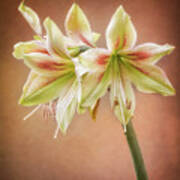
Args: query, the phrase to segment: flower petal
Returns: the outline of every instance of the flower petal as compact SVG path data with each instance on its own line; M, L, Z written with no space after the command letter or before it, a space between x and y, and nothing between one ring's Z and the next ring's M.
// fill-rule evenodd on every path
M71 87L68 90L64 96L59 98L58 103L57 101L56 114L56 118L58 125L57 132L56 130L55 139L57 136L58 130L60 129L63 134L66 134L66 132L71 122L73 117L76 110L77 102L77 97L78 86L78 82L75 80Z
M34 11L30 8L28 6L24 5L24 2L23 2L19 5L18 9L29 24L34 31L38 34L41 35L42 33L42 31L39 18L35 11Z
M92 48L94 49L90 49L79 55L79 60L82 65L86 68L89 68L89 71L93 72L98 71L103 72L101 71L105 71L107 65L108 65L110 58L110 52L108 50L101 48Z
M112 77L110 89L111 106L112 106L117 117L123 125L124 126L124 130L126 130L126 126L132 116L133 116L135 108L135 98L131 83L129 81L124 71L123 70L122 65L119 63L117 58L114 58L113 62L112 63Z
M43 52L48 53L44 48L38 45L37 41L29 41L27 42L20 42L14 45L14 47L13 56L17 59L23 59L25 54L27 54L33 52Z
M48 48L51 53L61 57L64 58L65 58L69 59L67 54L66 45L66 41L64 36L56 24L48 17L49 18L46 18L43 24L47 34L47 44Z
M56 115L56 119L57 117L58 114L59 116L60 117L56 120L60 123L60 128L61 132L65 135L70 124L75 113L77 104L77 99L74 97L71 101L70 103L66 108L65 112L62 114L60 110L59 114L57 110ZM61 105L60 107L62 107ZM56 135L55 136L56 138Z
M124 10L122 6L120 6L116 11L111 20L107 28L106 33L106 40L108 48L108 49L112 50L116 50L132 48L135 45L137 36L136 31L131 21L130 17Z
M25 84L23 89L23 93L19 101L19 103L25 106L31 106L46 103L55 99L58 97L62 96L63 97L67 90L74 80L75 78L75 74L73 73L68 73L58 78L41 76L36 73L32 71L31 72L26 83Z
M82 78L82 98L80 103L80 107L92 107L97 103L98 99L102 97L106 92L106 91L109 86L110 82L111 70L109 66L109 64L105 72L101 72L99 71L86 73Z
M108 63L109 65L110 59L110 54L108 50L97 48L92 49L88 50L80 55L79 56L79 61L82 66L84 70L83 74L81 83L82 87L82 97L81 101L80 106L79 106L83 113L83 109L84 107L88 107L93 108L99 98L105 94L107 88L108 88L110 81L110 69ZM79 71L82 72L81 68Z
M134 48L133 50L129 51L126 53L129 59L140 62L143 62L153 64L157 63L162 57L166 55L171 53L173 51L174 47L170 45L167 44L163 45L159 45L152 43L146 43L141 45L140 45Z
M74 66L73 63L67 63L66 61L60 60L59 61L53 57L52 56L41 53L38 53L34 52L36 53L32 53L26 54L24 56L24 62L28 67L32 69L37 73L44 76L58 76L74 70Z
M167 96L174 95L175 93L175 91L165 74L160 68L154 65L148 64L139 63L131 61L126 60L124 60L122 61L125 68L128 76L135 85L137 88L139 90L145 93L158 93L162 95Z
M72 38L76 41L80 41L79 40L85 43L86 45L91 46L92 46L92 34L91 30L90 25L86 16L82 10L78 5L74 3L70 9L68 13L65 21L65 25L66 33Z
M121 88L120 92L121 90L125 95L125 97L124 97L126 101L124 103L122 97L119 96L117 101L115 101L114 108L114 112L116 116L120 121L123 126L124 126L124 130L126 131L126 126L131 118L133 117L135 108L135 98L132 86L129 82L126 82L126 83L125 87L121 87Z

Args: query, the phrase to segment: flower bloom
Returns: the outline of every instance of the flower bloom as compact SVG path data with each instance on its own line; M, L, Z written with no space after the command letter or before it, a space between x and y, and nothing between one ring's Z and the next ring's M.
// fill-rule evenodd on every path
M16 59L22 59L31 70L27 80L23 88L23 93L20 99L19 103L25 106L31 106L38 105L32 113L36 111L42 104L48 104L55 106L55 113L58 126L55 135L56 136L59 129L65 134L76 110L80 113L84 112L86 108L89 108L93 118L95 118L95 114L99 103L99 99L104 95L110 86L110 95L111 105L117 117L123 125L125 130L128 122L133 116L135 108L135 98L132 83L140 91L146 93L158 93L165 96L174 95L175 91L165 74L160 68L155 65L163 56L171 53L174 47L167 44L163 45L159 45L152 43L146 43L141 45L135 46L137 35L134 27L129 16L124 10L122 6L119 7L113 16L106 30L106 37L107 49L98 48L94 45L100 35L96 33L92 32L90 25L87 18L79 6L73 4L66 17L65 23L66 37L58 27L49 17L45 19L43 23L46 34L42 35L42 29L38 15L30 8L21 3L19 7L19 10L32 28L37 34L32 41L24 42L20 42L15 45L13 54Z
M77 71L83 73L83 70L73 58L89 48L95 47L95 43L99 37L99 34L92 32L90 25L83 11L75 4L73 4L66 17L65 26L67 36L63 35L63 34L58 27L49 17L45 19L43 23L46 34L44 37L42 34L42 29L38 15L33 10L22 3L19 5L19 10L32 28L37 34L32 41L24 42L20 42L15 45L13 55L17 59L24 60L24 62L31 70L27 80L23 88L23 93L19 101L19 103L25 106L31 106L38 105L39 108L41 104L51 103L55 101L57 102L56 109L56 118L58 126L55 136L56 136L59 129L64 133L65 133L72 119L77 107L77 105L81 98L81 85L79 73L77 75Z
M111 105L117 117L124 126L125 131L126 129L126 125L134 113L135 107L135 99L132 84L140 91L146 93L158 93L164 96L174 95L175 91L165 74L159 67L155 65L162 57L172 52L174 48L173 46L167 44L163 45L158 45L154 43L146 43L141 45L135 46L137 36L136 31L132 23L129 15L124 10L122 6L120 6L112 17L106 31L106 37L107 49L97 48L90 49L83 53L78 57L81 64L85 67L89 69L89 71L83 75L82 86L82 98L80 104L81 108L91 107L92 110L96 105L100 97L101 97L105 94L108 87L110 87L110 95Z

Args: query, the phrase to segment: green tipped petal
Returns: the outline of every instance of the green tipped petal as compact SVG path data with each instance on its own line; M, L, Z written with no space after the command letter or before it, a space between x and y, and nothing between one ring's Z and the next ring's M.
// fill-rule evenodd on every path
M68 13L65 21L65 25L66 33L75 40L77 41L78 40L85 41L85 39L88 43L88 41L92 43L92 34L91 30L90 25L86 16L82 10L78 5L74 3L70 9Z
M69 59L68 58L66 47L66 41L64 36L56 24L49 18L49 17L45 19L43 24L47 34L47 40L48 48L51 53L61 57L61 58L65 58Z
M24 2L23 2L19 5L18 9L26 20L31 27L37 34L41 35L42 33L42 31L39 18L35 11L34 11L30 8L28 6L24 5Z
M62 95L63 96L66 91L75 78L75 74L73 73L69 73L58 78L56 78L40 76L33 72L34 73L31 73L23 89L23 94L20 99L19 102L21 104L25 106L31 106L46 103L53 100Z
M175 90L172 86L170 82L163 71L158 67L154 65L138 63L136 62L137 63L130 61L124 61L125 60L122 61L125 68L128 76L136 87L139 90L145 93L158 93L164 96L170 96L175 94Z
M136 33L136 31L131 21L130 17L125 11L121 5L116 11L112 17L112 18L107 28L106 33L106 40L108 48L108 49L112 50L116 50L132 48L135 45L137 36Z

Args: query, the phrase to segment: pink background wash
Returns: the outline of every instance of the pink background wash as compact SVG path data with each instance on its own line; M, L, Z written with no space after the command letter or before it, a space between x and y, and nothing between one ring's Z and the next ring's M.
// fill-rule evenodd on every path
M0 117L0 179L5 180L30 180L34 179L43 180L93 180L131 180L135 179L135 175L128 147L119 122L115 117L110 107L108 93L101 101L96 122L92 121L88 113L80 116L76 114L65 138L61 136L54 140L53 136L56 126L55 120L49 119L42 119L42 111L37 112L31 119L24 121L21 119L32 109L18 106L17 101L21 93L21 90L29 71L22 63L14 59L11 54L13 45L19 41L24 41L31 40L34 34L17 10L20 1L16 0L1 0L0 21L0 32L1 36L0 45L0 100L1 98ZM98 0L79 0L75 1L81 6L88 17L94 31L102 33L102 36L97 45L101 47L106 47L104 33L109 21L118 6L122 4L126 10L131 16L138 33L138 43L151 42L162 44L167 42L176 46L175 50L171 55L164 58L159 62L159 66L163 68L177 91L176 97L162 97L158 95L148 95L140 93L136 91L136 101L137 103L135 115L133 121L142 150L150 180L176 180L180 178L180 136L179 107L180 103L179 86L180 32L180 13L178 4L178 0ZM46 16L50 16L60 27L64 31L63 25L66 14L73 1L63 0L30 0L26 3L33 8L39 15L42 21Z

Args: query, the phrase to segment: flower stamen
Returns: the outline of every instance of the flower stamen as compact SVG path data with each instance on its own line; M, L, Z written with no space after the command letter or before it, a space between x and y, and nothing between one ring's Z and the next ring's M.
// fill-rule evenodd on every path
M22 119L25 120L26 120L30 118L41 106L41 104L39 105L35 108Z

